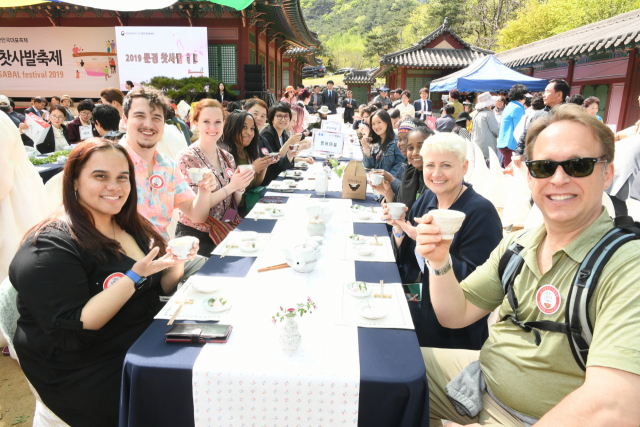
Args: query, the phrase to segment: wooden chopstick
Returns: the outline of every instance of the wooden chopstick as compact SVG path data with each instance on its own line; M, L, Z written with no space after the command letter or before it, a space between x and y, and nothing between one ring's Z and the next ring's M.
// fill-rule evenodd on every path
M168 325L172 325L177 317L178 314L182 307L183 307L184 303L184 302L180 304L180 305L174 313L167 324Z
M254 221L257 221L260 214L264 214L266 212L256 212L256 215Z
M268 267L263 268L258 270L258 272L263 272L275 270L280 269L288 268L290 267L287 263L283 263L283 264L276 265Z
M375 241L375 243L370 243L370 245L373 245L382 246L382 243L378 242L377 235L374 235Z
M380 294L374 294L374 298L392 298L392 295L385 295L384 290L384 280L380 280L380 287L381 289Z
M220 256L220 258L224 258L230 250L231 248L236 247L237 247L234 242L233 244L227 246L227 248L224 253Z

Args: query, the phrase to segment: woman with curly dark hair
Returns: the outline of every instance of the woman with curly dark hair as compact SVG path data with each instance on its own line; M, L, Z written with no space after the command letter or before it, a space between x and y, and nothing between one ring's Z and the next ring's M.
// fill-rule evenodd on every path
M225 122L223 130L223 141L224 147L233 157L237 166L247 165L251 165L255 173L253 180L246 188L250 189L261 185L264 179L268 166L272 163L272 159L268 156L261 157L259 153L259 148L260 138L256 123L253 116L249 113L245 111L235 111L230 113ZM241 212L245 206L245 194L244 192L238 205Z

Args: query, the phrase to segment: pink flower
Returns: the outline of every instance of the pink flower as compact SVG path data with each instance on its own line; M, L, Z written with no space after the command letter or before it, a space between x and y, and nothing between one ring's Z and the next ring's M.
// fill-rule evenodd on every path
M275 326L276 322L275 318L272 318L272 322Z
M290 308L286 311L290 312L294 312L297 311L293 308Z
M314 303L310 297L308 297L308 301L313 304Z

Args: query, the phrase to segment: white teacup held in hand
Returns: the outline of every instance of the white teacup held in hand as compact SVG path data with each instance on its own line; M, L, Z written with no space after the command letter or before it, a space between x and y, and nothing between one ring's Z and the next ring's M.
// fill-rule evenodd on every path
M443 240L452 240L455 234L460 228L466 216L466 214L462 212L454 210L436 209L427 213L432 216L432 220L431 224L435 225L439 227L441 236Z
M188 174L190 179L194 184L198 184L203 179L205 172L206 174L207 169L203 168L189 168L188 170Z
M253 172L254 168L252 164L251 166L250 164L248 165L240 165L238 166L240 173L244 172L246 170L252 170Z
M393 202L395 203L387 203L388 212L393 220L400 220L405 211L406 204L402 203L397 203Z
M377 186L381 184L384 179L383 175L378 174L374 173L371 173L369 177L372 185Z
M169 246L172 252L178 259L182 260L187 259L188 256L195 243L195 237L187 236L183 236L185 237L176 238L169 241Z

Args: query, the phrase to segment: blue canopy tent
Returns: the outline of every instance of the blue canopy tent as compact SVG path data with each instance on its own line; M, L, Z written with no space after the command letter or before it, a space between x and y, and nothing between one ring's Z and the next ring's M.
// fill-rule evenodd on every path
M547 79L541 79L528 76L514 70L506 66L492 55L488 55L474 61L468 67L447 76L434 80L430 84L430 91L439 92L447 92L453 89L457 89L461 92L507 92L514 84L524 84L531 92L539 92L544 90L548 83Z

